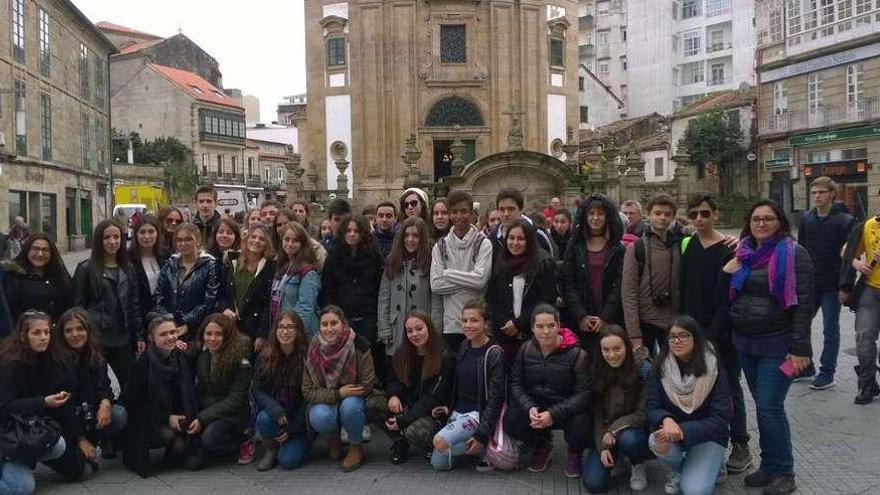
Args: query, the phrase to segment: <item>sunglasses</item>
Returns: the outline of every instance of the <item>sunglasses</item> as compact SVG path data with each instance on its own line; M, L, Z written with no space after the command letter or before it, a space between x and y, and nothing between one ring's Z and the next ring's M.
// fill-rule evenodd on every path
M688 212L688 217L692 220L696 219L699 216L705 219L709 219L712 214L712 211L708 210L701 210L697 211L692 211Z
M417 200L411 200L413 201L405 202L404 205L408 208L414 208L420 204L421 203Z
M174 224L178 224L182 223L182 220L172 219L166 219L164 223L167 225Z

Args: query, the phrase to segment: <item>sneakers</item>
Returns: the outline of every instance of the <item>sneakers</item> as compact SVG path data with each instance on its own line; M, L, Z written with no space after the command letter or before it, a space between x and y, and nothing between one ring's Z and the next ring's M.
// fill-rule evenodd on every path
M811 383L809 386L810 389L815 390L824 390L833 387L835 383L833 375L828 375L820 373Z
M793 378L794 383L795 382L812 380L811 379L816 376L816 371L814 366L812 363L800 373Z
M755 471L744 477L744 485L748 487L754 487L759 488L768 486L772 480L772 476L759 468L759 469Z
M632 491L644 491L647 487L647 479L644 464L633 464L631 470L629 486Z
M753 460L747 443L733 442L731 453L726 463L726 465L728 472L733 474L740 473L748 469L753 464Z
M860 387L858 395L854 398L854 403L860 405L865 405L871 403L875 397L880 396L880 386L874 381L872 381Z
M255 457L256 447L253 438L248 437L240 444L238 457L237 464L241 465L245 465L249 464L253 462Z
M363 427L362 434L362 443L369 443L371 439L371 428L369 424L368 424Z
M763 489L763 495L787 495L793 493L797 488L793 475L783 475L781 476L774 476L768 485Z
M569 451L566 460L563 470L564 476L568 478L579 478L581 475L581 470L582 458L581 453Z
M532 455L531 463L528 468L528 471L535 473L539 473L546 470L552 458L552 445L548 444L534 448Z
M665 494L670 495L675 495L680 493L680 473L674 472L669 472L667 476L667 480L664 486L664 490Z
M392 443L391 450L391 460L392 464L402 464L408 460L409 446L405 439L400 438L396 440Z

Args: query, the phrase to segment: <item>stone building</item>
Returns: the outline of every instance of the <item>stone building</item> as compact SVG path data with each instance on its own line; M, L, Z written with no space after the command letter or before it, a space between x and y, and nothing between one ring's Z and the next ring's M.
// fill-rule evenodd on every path
M6 233L14 216L24 217L33 231L43 231L56 240L61 250L83 249L97 221L109 217L112 191L109 178L110 115L109 80L109 57L117 49L71 1L38 2L34 0L2 0L0 6L0 79L0 196L0 230Z
M549 159L559 176L548 176L546 185L526 180L521 187L562 194L565 164L557 158L568 140L566 128L578 128L578 68L577 27L578 3L574 0L537 0L529 2L453 0L437 1L400 0L365 2L340 2L336 0L310 0L304 5L308 112L307 124L298 137L306 177L322 188L347 190L362 203L399 194L406 182L434 185L452 175L463 177L476 195L493 196L500 178L516 175L495 163L488 167L495 175L486 176L474 167L480 159L522 149L526 152L505 158L529 161L540 164ZM458 164L453 164L453 142L461 142ZM405 149L410 162L402 163L401 154ZM341 169L345 175L343 181L337 181Z
M286 125L299 126L305 124L306 120L307 106L307 99L305 94L299 94L284 97L282 102L277 105L277 118L276 122L281 125Z

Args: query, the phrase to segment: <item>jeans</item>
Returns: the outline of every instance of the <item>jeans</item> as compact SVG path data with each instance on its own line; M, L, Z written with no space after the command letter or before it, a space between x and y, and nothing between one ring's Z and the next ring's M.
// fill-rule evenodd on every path
M97 429L88 435L90 440L104 439L112 437L123 430L128 425L128 414L126 409L122 405L116 404L111 405L110 423L102 429Z
M325 404L315 404L310 407L308 413L309 424L319 435L335 433L339 430L340 426L346 430L350 444L358 444L362 443L363 428L366 423L365 402L362 397L350 396L342 399L340 403L331 405Z
M661 461L672 471L680 474L680 487L683 495L707 495L713 493L716 481L727 450L725 446L709 441L694 445L684 449L680 442L672 443L668 451L662 455L657 452L653 435L649 439L650 448Z
M554 423L551 428L543 429L532 429L526 412L517 407L514 408L508 408L504 416L503 425L507 434L531 447L538 447L546 445L552 440L552 430L561 428L564 432L564 437L570 451L580 454L588 445L592 436L593 420L588 413L582 412L567 418L564 422Z
M823 318L823 349L820 360L820 374L831 377L835 374L840 342L840 333L839 318L841 306L838 297L837 290L820 292L816 294L816 304L814 316L821 306Z
M876 382L877 369L877 340L880 335L880 291L870 286L866 286L860 300L855 320L856 346L858 360L859 364L857 370L860 389L864 384Z
M33 472L27 465L12 461L0 462L0 491L0 495L24 495L33 493L35 489L35 481ZM66 444L62 436L51 450L39 460L44 461L48 461L60 458L64 453L66 448Z
M291 432L288 439L279 446L276 456L279 465L284 469L293 469L302 465L309 450L308 440L304 432ZM257 416L256 423L256 430L264 440L272 439L278 435L278 423L265 411L260 411Z
M200 441L202 446L209 452L216 455L222 455L236 453L244 437L243 429L239 423L231 419L225 418L221 418L212 422L204 428L201 434Z
M431 465L436 470L450 470L454 465L454 458L464 455L466 448L466 443L475 433L479 426L479 412L475 411L464 413L453 411L446 426L439 431L434 437L444 439L449 446L446 452L440 453L435 447L431 457Z
M620 462L622 457L626 456L633 465L637 465L653 456L648 447L648 436L642 428L628 428L621 431L614 446L610 449L615 463ZM597 446L589 452L582 464L582 476L584 487L588 493L604 493L608 491L611 469L606 467L602 464L600 456L602 448Z
M787 393L792 382L791 378L782 373L779 368L785 356L769 357L740 353L740 360L750 390L755 403L761 453L760 470L772 475L793 475L793 460L790 428L784 406Z

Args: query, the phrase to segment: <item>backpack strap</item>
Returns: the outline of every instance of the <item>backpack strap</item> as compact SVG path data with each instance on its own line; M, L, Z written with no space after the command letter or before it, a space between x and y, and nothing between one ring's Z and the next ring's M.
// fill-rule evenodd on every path
M637 264L639 277L640 281L645 267L646 249L646 244L643 237L641 237L636 240L634 244L635 256Z
M680 253L683 257L690 243L693 238L693 236L686 236L681 239L680 244Z
M487 239L485 235L478 231L477 235L477 239L475 243L476 249L472 253L472 267L475 267L479 254L483 242ZM445 242L445 236L444 239ZM444 246L445 248L445 243Z

